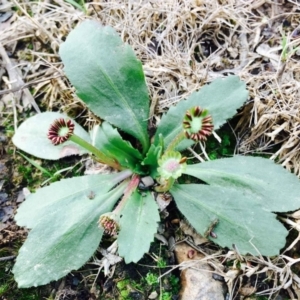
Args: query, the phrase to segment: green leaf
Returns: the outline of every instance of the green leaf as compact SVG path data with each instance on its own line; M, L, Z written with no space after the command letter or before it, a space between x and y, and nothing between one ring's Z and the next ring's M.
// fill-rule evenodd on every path
M83 3L78 4L80 3L78 3L74 0L64 0L67 2L71 4L72 5L85 13L87 13L87 11L84 4L84 1L79 1Z
M64 143L56 146L52 144L47 135L50 126L57 118L65 118L70 119L67 115L55 112L44 112L31 117L26 120L20 125L12 139L16 147L30 154L43 159L55 160L72 155L82 155L88 153L87 150L79 146L71 141L67 141ZM77 123L73 119L72 121L75 125L74 133L90 143L89 134Z
M88 199L85 197L78 197L70 198L62 204L56 206L56 210L48 216L43 218L39 222L30 232L27 239L20 250L13 270L18 286L22 288L46 284L53 280L57 280L66 275L73 270L79 269L93 254L96 250L103 234L103 230L98 228L97 221L102 214L111 210L118 199L122 194L126 186L125 182L113 190L108 193L103 193L94 199Z
M168 111L162 118L158 126L155 136L154 142L157 146L159 143L159 134L163 135L165 143L164 142L165 149L169 145L174 138L183 130L182 125L183 118L187 110L194 106L200 106L208 110L213 119L214 126L214 130L216 130L225 123L227 119L229 119L235 115L237 109L242 106L248 97L248 93L244 82L240 81L238 77L234 76L227 76L229 77L217 79L210 84L203 87L197 92L192 93L187 100L179 102L176 106L171 107ZM176 150L180 151L188 147L194 143L192 140L185 139L177 146Z
M285 212L298 209L300 205L300 184L298 178L270 160L257 157L236 156L231 158L220 159L193 165L188 165L184 173L202 180L208 184L188 185L176 185L171 190L178 207L196 230L203 234L215 219L219 220L218 224L214 230L218 237L213 241L224 247L229 247L233 244L237 245L239 251L243 254L249 253L258 255L258 251L263 255L276 255L285 244L285 238L288 232L281 223L276 220L276 215L271 212Z
M179 209L184 215L190 223L200 234L204 235L211 230L218 236L212 240L220 246L232 248L233 243L241 254L264 255L271 256L279 254L279 250L285 246L285 238L288 232L282 224L276 220L276 215L262 208L260 204L253 200L254 195L244 190L240 187L211 186L202 184L176 184L170 190ZM218 221L217 225L212 225Z
M18 154L20 155L36 168L42 172L44 174L51 178L54 177L54 174L52 174L47 170L44 168L38 163L34 160L28 157L20 152L17 151Z
M136 190L130 197L123 210L122 211L122 216L120 222L120 231L118 236L119 254L124 257L125 263L135 262L139 261L142 257L149 249L150 245L154 238L154 235L157 231L158 223L160 219L158 208L150 192L141 193Z
M104 27L98 22L89 20L82 23L75 28L69 35L66 41L60 48L60 54L65 67L65 71L68 77L77 90L77 94L88 106L94 113L109 122L135 137L141 142L145 153L149 146L149 140L147 130L147 123L149 115L149 100L147 88L141 62L136 57L129 45L123 43L121 39L114 29L110 27Z
M55 216L57 215L57 210L63 210L68 211L73 204L73 201L78 201L79 198L82 203L88 205L92 202L98 201L118 183L128 177L132 173L129 171L123 171L119 173L105 175L101 174L97 175L91 175L76 177L68 179L63 179L48 186L37 190L37 192L29 195L19 208L15 217L16 222L20 226L25 226L28 228L32 228L44 220L49 218L55 220ZM75 215L70 217L76 218Z
M143 157L138 150L132 147L132 145L127 141L123 140L118 131L112 127L109 123L104 122L99 126L94 126L92 133L92 144L102 152L106 155L114 159L120 163L123 167L128 168L136 172L140 173L140 164Z
M158 170L157 172L158 164L158 160L161 156L162 150L162 146L156 146L153 144L152 143L147 153L145 158L142 162L142 163L140 164L149 166L149 175L154 178L156 178L158 175Z
M251 203L249 203L249 208L255 202L259 203L262 209L275 212L285 212L295 210L300 207L300 183L298 178L279 165L268 159L257 157L233 156L235 157L215 160L193 165L188 165L184 173L200 179L211 185L225 186L240 189L242 193L251 193L252 197Z

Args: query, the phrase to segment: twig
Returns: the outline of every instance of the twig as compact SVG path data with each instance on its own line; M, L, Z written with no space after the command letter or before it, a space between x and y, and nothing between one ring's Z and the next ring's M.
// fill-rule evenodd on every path
M205 161L201 156L196 153L198 152L196 152L190 147L187 149L201 162L205 162Z
M18 86L14 88L4 90L0 91L0 95L11 93L17 92L29 87L36 84L53 79L65 76L63 75L56 75L58 76L54 76L38 80L34 81L31 81L20 86Z
M207 160L209 161L210 159L207 153L206 154L205 146L201 143L203 142L199 141L200 149L201 147L202 152Z
M10 85L14 86L15 85L21 85L24 83L19 73L18 73L17 69L15 69L10 59L7 54L5 49L1 43L0 44L0 55L2 58L4 62L5 67L9 76L10 84ZM26 100L31 104L38 113L40 113L40 110L34 99L28 90L24 90L24 98L26 95ZM14 116L16 120L16 105L22 97L22 93L20 93L14 95L17 100L17 103L15 103L13 108L14 110ZM20 91L18 88L16 92ZM15 129L16 127L16 121L15 123Z
M12 256L0 257L0 261L5 261L12 260L17 256L13 255Z

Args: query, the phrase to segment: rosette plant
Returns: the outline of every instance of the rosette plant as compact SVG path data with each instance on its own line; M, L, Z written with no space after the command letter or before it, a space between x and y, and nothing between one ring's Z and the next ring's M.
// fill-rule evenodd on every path
M84 21L71 32L60 48L60 54L66 75L75 88L78 96L103 122L92 129L89 133L67 115L56 112L44 112L31 117L21 124L12 139L16 146L26 152L43 159L57 160L69 155L90 154L95 160L111 166L115 171L110 174L89 175L60 180L29 195L18 210L15 218L18 225L30 228L27 239L20 250L13 271L20 288L41 285L60 278L84 265L96 250L104 233L117 239L119 255L123 257L126 263L138 261L149 249L160 220L159 209L154 197L160 193L170 193L178 208L195 230L221 246L231 248L233 244L243 254L277 255L284 245L288 231L276 218L275 212L292 211L300 207L300 187L298 178L268 159L240 156L191 164L181 152L199 141L204 142L216 130L235 114L237 109L246 101L248 94L244 83L235 76L218 79L171 107L162 117L153 136L149 136L148 128L149 112L149 98L142 65L128 44L124 44L113 28L103 26L95 21ZM179 183L178 178L184 174L194 177L195 183Z

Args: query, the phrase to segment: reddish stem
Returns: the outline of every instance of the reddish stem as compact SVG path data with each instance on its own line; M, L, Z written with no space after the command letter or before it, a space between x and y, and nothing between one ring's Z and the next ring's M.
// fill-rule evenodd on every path
M140 181L140 176L136 174L134 174L131 179L129 183L128 184L127 188L125 190L122 198L115 209L114 208L114 213L117 213L121 211L127 201L130 197L131 195L136 189L137 188Z

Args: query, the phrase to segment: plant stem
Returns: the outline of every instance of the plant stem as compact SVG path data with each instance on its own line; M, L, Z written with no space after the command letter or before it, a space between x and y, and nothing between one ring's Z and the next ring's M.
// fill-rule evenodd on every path
M131 194L135 191L138 186L140 180L140 176L139 176L136 174L134 174L131 179L127 186L126 190L125 190L122 198L115 209L114 208L114 213L119 213L122 209L126 203L128 199L129 199Z
M1 257L0 260L1 261L13 260L16 256L14 255L11 256Z
M134 173L131 170L127 169L125 170L124 170L116 174L116 176L114 180L115 180L115 184L117 184L126 179Z
M102 163L106 164L115 169L120 170L122 169L118 162L111 158L105 155L105 154L89 143L87 142L83 139L75 134L72 134L70 138L68 139L89 151L90 152L96 156Z
M165 153L169 151L174 151L176 147L180 142L186 138L184 131L183 130L178 134L177 134L170 144L168 146L165 152Z

